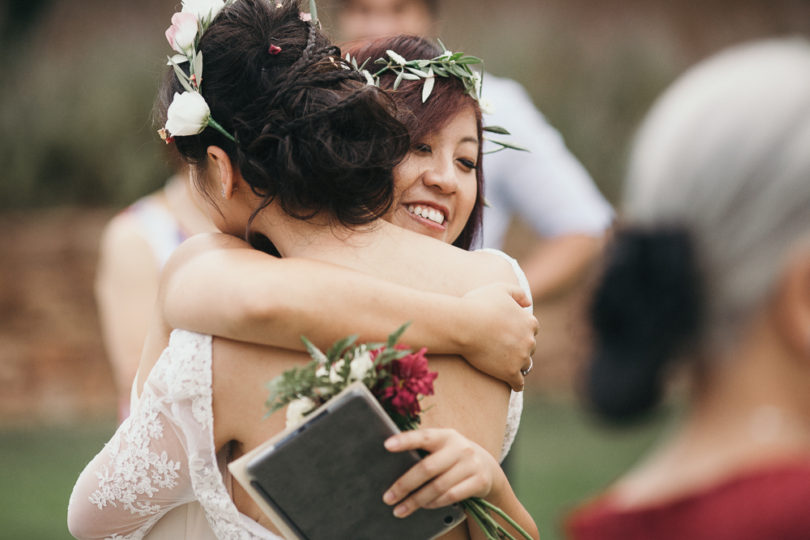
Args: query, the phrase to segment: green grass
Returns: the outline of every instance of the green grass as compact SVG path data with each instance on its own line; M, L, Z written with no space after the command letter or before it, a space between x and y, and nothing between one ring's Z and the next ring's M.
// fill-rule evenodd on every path
M560 525L564 515L584 499L597 493L631 465L645 452L668 423L671 413L661 413L642 425L620 430L601 427L576 404L545 400L540 397L527 395L520 429L508 469L511 481L517 494L538 525L542 540L552 540L563 538Z
M538 524L543 540L561 539L558 523L565 510L602 487L624 470L646 449L665 423L664 417L659 417L648 425L618 432L597 428L575 404L550 401L528 395L521 430L512 454L510 474L517 493ZM0 520L3 538L40 540L70 538L66 528L66 509L72 486L82 468L98 451L114 429L109 423L71 428L46 428L0 431L0 461L4 465L0 488Z
M115 428L110 425L98 425L93 427L59 428L44 428L21 430L0 431L0 460L3 469L0 487L0 522L2 526L0 537L21 540L64 539L71 538L66 527L67 504L74 482L85 465L102 447Z

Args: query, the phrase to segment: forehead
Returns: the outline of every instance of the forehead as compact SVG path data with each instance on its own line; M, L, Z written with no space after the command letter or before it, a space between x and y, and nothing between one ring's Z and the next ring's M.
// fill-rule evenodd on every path
M344 9L370 11L401 11L407 9L423 9L427 11L428 7L424 0L345 0L343 3Z

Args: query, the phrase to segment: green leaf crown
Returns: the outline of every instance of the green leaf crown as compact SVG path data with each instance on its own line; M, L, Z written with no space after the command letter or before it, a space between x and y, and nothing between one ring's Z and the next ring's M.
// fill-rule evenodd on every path
M373 64L381 67L375 71L367 68L370 59L366 59L362 64L358 64L357 60L347 53L345 59L352 67L363 75L369 85L380 87L380 79L383 74L390 73L397 75L391 89L397 91L403 80L412 81L423 80L421 97L423 104L429 98L434 88L436 77L457 77L463 84L465 93L480 103L483 78L483 69L477 70L471 66L483 66L483 59L461 52L453 52L448 50L441 41L437 40L443 52L434 58L407 60L395 51L387 49L385 57L376 59ZM499 147L495 150L486 153L494 153L508 148L523 151L529 151L525 148L502 141L487 139ZM504 135L510 135L509 131L499 126L483 126L483 131Z

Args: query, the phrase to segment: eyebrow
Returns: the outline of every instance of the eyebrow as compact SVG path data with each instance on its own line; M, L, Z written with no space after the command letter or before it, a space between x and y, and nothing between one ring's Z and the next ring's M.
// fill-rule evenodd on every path
M459 144L462 143L469 142L475 144L479 144L479 141L477 137L467 136L459 140Z

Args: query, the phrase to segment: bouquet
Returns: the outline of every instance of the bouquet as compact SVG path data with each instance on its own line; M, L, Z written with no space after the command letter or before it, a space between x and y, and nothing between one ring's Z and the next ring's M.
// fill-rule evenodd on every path
M408 326L407 322L389 336L385 343L356 344L358 336L350 336L338 341L324 353L303 336L302 339L312 360L304 366L287 370L267 384L270 394L266 403L269 415L287 406L287 428L300 424L306 416L355 381L362 381L377 399L397 426L404 431L418 428L420 424L421 398L433 394L433 382L438 374L429 370L425 347L417 351L396 343ZM530 536L502 510L481 498L473 497L460 502L461 506L476 523L490 540L516 539L491 516L490 511L496 513L513 526L525 538L532 540Z

